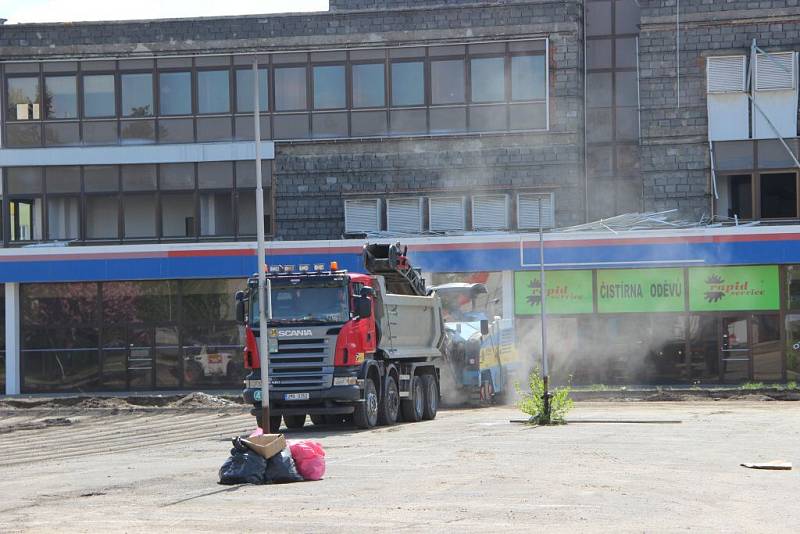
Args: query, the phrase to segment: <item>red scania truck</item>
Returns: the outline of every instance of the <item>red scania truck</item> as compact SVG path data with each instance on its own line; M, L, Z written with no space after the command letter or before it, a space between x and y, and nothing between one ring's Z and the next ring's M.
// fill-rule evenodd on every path
M259 310L257 277L249 278L246 290L237 293L237 318L246 327L245 366L250 371L245 380L244 400L254 406L253 413L261 426L261 359L258 349L258 336L268 335L270 391L270 432L278 431L282 417L287 428L302 428L308 414L314 424L332 424L350 421L362 428L393 424L400 419L411 422L435 418L440 400L440 363L442 359L443 325L439 296L428 292L418 270L412 268L399 245L372 244L363 248L365 275L338 269L337 263L293 266L288 265L270 266L272 316L265 330L258 323Z

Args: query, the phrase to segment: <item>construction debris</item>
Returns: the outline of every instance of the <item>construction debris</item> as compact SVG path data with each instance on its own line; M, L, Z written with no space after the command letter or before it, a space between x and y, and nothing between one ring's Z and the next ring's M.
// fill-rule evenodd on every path
M704 217L697 221L683 219L677 216L678 209L656 212L628 213L579 225L559 229L556 231L565 233L595 231L606 231L616 234L622 232L645 230L672 229L695 228L707 225L709 221Z
M771 470L792 470L792 463L784 461L770 461L772 462L756 463L744 463L740 464L741 466L752 469Z

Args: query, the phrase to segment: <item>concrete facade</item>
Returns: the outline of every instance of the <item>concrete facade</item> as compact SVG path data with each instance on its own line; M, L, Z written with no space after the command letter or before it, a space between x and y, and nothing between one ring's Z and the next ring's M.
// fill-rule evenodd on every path
M688 217L696 219L703 215L710 215L712 198L706 99L706 57L739 54L749 55L752 40L756 39L759 47L768 52L796 50L800 42L800 8L797 1L777 0L759 2L720 0L680 3L680 14L678 18L675 0L643 0L640 39L641 162L644 185L645 210L660 210L677 208Z

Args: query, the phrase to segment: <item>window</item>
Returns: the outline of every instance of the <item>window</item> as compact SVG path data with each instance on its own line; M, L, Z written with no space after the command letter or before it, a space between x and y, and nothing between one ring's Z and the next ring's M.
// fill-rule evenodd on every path
M87 239L117 239L119 235L118 223L119 219L119 201L117 195L98 195L87 195L86 200L86 235Z
M192 113L192 107L191 72L164 72L159 75L159 109L161 115L188 115Z
M110 74L102 75L87 75L83 77L83 98L84 116L88 118L101 117L111 117L116 114L115 97L115 83L114 76Z
M232 236L234 232L233 229L233 204L231 192L204 192L200 194L200 232L202 236Z
M352 75L353 107L359 108L370 107L381 107L385 105L385 93L384 66L381 62L374 64L356 64L352 66Z
M496 58L475 58L471 59L471 80L472 102L499 102L505 100L505 58L500 57Z
M774 174L760 174L760 190L761 218L793 218L797 217L797 177L796 173L778 173Z
M243 191L238 191L238 208L237 213L239 221L238 224L238 232L239 236L254 236L257 232L256 205L256 194L255 190ZM271 187L263 187L264 199L264 222L265 234L270 234L273 232L271 222L272 216Z
M151 191L156 189L156 169L155 165L148 165L122 165L122 176L123 190L128 191Z
M752 192L752 175L735 175L728 177L730 206L728 210L728 217L743 219L752 219L752 203L753 199Z
M372 232L376 232L381 230L380 204L380 199L361 199L357 200L344 200L345 232L349 233Z
M274 73L275 79L274 83L275 87L275 105L277 111L283 111L302 110L306 109L306 67L281 67L275 69Z
M77 118L77 93L76 80L75 76L49 76L45 78L45 91L47 108L46 115L48 119L64 119Z
M22 78L8 78L8 104L7 117L11 120L39 120L41 117L40 102L39 79L35 77L26 77Z
M124 238L152 238L156 237L156 199L155 194L126 194L123 198L124 220Z
M253 113L253 76L252 69L240 69L236 71L236 108L239 113ZM259 111L268 111L268 92L269 88L268 81L268 72L266 68L258 68L259 78Z
M163 164L159 166L160 174L160 189L165 190L193 190L195 186L194 164L188 163L182 163L178 164Z
M122 115L128 117L144 117L153 115L153 97L152 74L146 73L139 74L122 74L120 78L121 82L121 89Z
M226 113L230 111L230 100L229 71L225 70L215 70L213 71L200 71L197 73L198 85L198 109L199 113Z
M75 196L61 197L52 197L48 196L47 207L48 233L48 238L52 240L74 240L79 238L79 198Z
M195 202L193 193L182 193L178 194L161 194L162 202L161 207L162 215L161 219L162 227L162 235L165 237L190 237L195 235Z
M519 194L517 197L517 220L519 229L533 229L541 227L550 228L554 226L554 221L553 194ZM541 208L541 220L540 217L540 206Z
M345 70L344 66L335 65L335 66L313 66L314 100L314 109L338 109L346 107L345 86Z
M429 200L429 207L430 221L429 226L431 231L462 231L466 228L465 207L465 199L462 197L431 197Z
M9 199L10 237L10 241L33 241L42 239L42 202L41 198L32 198L28 199Z
M511 97L513 101L526 100L541 100L546 98L546 74L545 59L544 55L532 55L530 56L515 56L511 58Z
M397 232L419 233L422 231L423 215L423 204L421 198L406 198L402 199L387 199L387 230Z
M454 60L431 61L431 100L432 104L444 104L463 103L465 98L464 64L464 60L458 59Z
M114 192L119 190L119 178L118 167L114 166L99 166L88 166L84 167L84 188L86 192Z
M392 106L407 106L424 105L425 101L425 89L424 64L415 60L414 62L392 62Z
M507 195L477 195L472 197L472 226L474 230L489 230L508 229L509 225L509 203Z

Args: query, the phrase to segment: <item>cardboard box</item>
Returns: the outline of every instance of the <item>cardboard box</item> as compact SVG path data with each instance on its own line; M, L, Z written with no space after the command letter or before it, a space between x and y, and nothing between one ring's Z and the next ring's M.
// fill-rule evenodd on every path
M241 439L242 443L255 452L267 459L281 452L286 446L286 442L283 434L266 434L262 435Z

